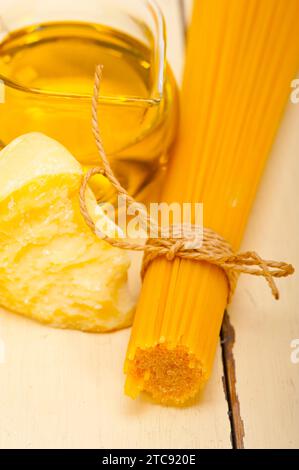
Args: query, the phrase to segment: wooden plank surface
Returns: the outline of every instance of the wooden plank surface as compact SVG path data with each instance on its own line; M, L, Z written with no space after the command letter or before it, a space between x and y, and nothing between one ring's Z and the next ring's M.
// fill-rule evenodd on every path
M259 279L241 276L234 300L229 310L231 322L235 331L234 355L237 381L236 390L240 404L240 412L244 425L244 446L251 448L299 448L299 364L292 363L291 358L291 341L299 337L299 296L298 273L288 279L278 281L281 298L278 302L273 299L266 283ZM295 105L290 103L283 122L259 191L243 245L243 249L254 249L261 255L267 259L285 260L292 263L299 269L299 252L298 248L299 230L299 207L298 192L299 170L299 104Z
M222 333L224 342L223 349L223 356L229 405L231 409L231 421L234 446L252 448L299 448L299 364L292 362L291 355L294 350L291 346L293 342L299 346L299 303L298 274L292 277L278 282L281 298L278 303L273 300L266 284L259 279L241 276L233 302L225 319ZM297 245L299 237L299 200L297 187L299 179L299 105L289 103L254 206L243 245L243 249L254 249L263 256L270 259L287 260L299 270L299 251ZM191 17L193 0L182 0L187 25Z
M78 332L55 330L41 326L23 318L1 312L1 335L5 342L6 362L0 366L0 386L1 390L0 405L1 422L0 427L0 448L58 448L94 447L99 448L187 448L226 447L230 445L227 415L221 380L222 368L220 356L218 354L213 376L200 402L192 407L181 409L161 407L142 399L134 401L123 395L123 385L124 381L122 365L129 335L129 330L105 335L83 334Z
M91 448L223 448L230 447L230 428L222 381L223 372L220 346L217 353L213 375L204 393L193 407L179 409L162 407L142 399L133 401L123 395L124 377L122 371L123 361L129 335L129 330L112 334L98 335L50 329L0 309L0 377L0 448ZM169 59L179 80L183 63L183 28L179 0L159 0L166 17L169 32L168 51Z
M195 0L180 0L181 2L181 7L184 11L186 25L188 25L189 22L191 18L192 11L193 5L193 1Z

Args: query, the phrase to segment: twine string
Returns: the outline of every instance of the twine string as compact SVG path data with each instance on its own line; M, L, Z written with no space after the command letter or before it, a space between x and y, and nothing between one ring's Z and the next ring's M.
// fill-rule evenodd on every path
M229 296L228 301L230 301L236 286L238 278L241 273L264 277L268 284L275 299L279 299L279 292L275 283L274 279L289 276L294 272L293 266L288 263L262 259L255 251L249 251L236 254L229 243L219 234L210 228L193 225L186 227L174 225L167 227L169 233L165 237L165 229L149 216L140 204L139 219L147 234L149 229L160 235L156 238L148 238L146 245L121 238L110 237L99 230L90 215L86 202L86 192L89 180L95 175L100 174L106 177L120 196L129 204L137 204L133 197L122 187L112 170L104 148L98 120L99 90L102 77L102 65L96 67L92 107L92 130L103 167L92 168L83 176L79 194L80 211L85 221L94 234L104 240L112 246L123 249L144 252L141 274L144 275L150 263L158 257L164 257L171 262L176 258L210 263L222 269L227 276L229 287ZM200 234L201 244L196 243ZM180 230L181 236L177 236Z

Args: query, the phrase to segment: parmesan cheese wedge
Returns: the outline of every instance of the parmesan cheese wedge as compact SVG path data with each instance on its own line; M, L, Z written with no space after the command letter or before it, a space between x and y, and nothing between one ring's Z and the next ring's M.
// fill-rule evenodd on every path
M76 329L93 332L107 331L130 326L134 308L134 301L127 284L127 273L130 263L127 253L111 246L95 236L87 226L80 212L78 195L82 174L81 166L71 154L59 143L39 133L30 133L16 139L0 152L0 304L10 310L55 327ZM115 235L116 228L97 204L93 193L90 189L87 196L89 210L96 224L109 235Z

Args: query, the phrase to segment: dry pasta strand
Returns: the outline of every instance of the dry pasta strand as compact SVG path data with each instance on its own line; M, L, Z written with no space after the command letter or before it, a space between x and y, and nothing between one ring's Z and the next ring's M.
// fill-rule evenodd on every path
M296 73L299 63L299 29L296 21L299 16L299 0L197 0L195 4L190 30L183 88L181 97L182 111L178 140L174 150L162 198L163 201L191 202L202 201L204 205L204 225L218 232L237 250L241 242L255 194L290 92L290 84ZM202 262L176 259L172 262L158 258L148 268L144 281L125 361L126 384L125 392L134 398L143 390L149 393L159 402L179 405L193 397L206 382L211 372L227 297L227 280L221 269Z

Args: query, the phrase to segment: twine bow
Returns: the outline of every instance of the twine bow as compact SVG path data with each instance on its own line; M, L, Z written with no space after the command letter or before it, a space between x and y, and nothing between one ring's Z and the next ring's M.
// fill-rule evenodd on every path
M94 233L112 246L127 250L144 251L144 256L141 274L143 276L149 264L158 257L164 257L171 262L176 258L187 259L195 261L203 261L217 266L223 270L227 276L229 287L228 301L230 301L236 286L238 278L241 273L264 277L268 284L275 299L279 299L279 292L273 278L285 277L294 273L294 267L288 263L262 259L254 250L241 253L235 253L230 245L221 235L209 228L190 225L186 232L186 226L183 231L184 235L180 237L175 236L181 227L175 225L168 227L170 233L167 237L163 235L165 229L161 227L144 211L139 215L145 229L154 227L161 235L157 238L149 238L146 244L136 243L119 238L114 238L102 233L96 226L88 211L86 200L86 190L90 179L97 174L104 175L116 190L117 194L123 197L126 203L137 203L121 185L113 173L103 146L98 119L98 106L100 85L102 77L102 66L96 66L94 89L92 101L92 128L97 147L102 163L102 167L91 168L83 177L79 195L80 210L87 224ZM201 244L196 247L196 240L200 232L201 236Z

